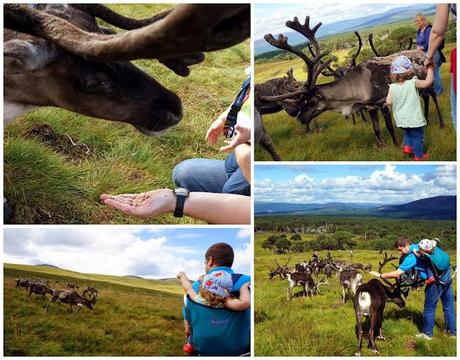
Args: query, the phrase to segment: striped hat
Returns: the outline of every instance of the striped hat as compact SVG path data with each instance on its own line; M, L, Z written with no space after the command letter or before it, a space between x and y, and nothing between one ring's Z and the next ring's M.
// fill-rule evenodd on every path
M418 244L419 248L425 251L431 251L433 248L433 244L432 240L426 239L422 239Z
M228 297L232 289L233 285L231 274L224 271L214 271L204 276L202 283L202 288L210 292L215 295L222 297Z

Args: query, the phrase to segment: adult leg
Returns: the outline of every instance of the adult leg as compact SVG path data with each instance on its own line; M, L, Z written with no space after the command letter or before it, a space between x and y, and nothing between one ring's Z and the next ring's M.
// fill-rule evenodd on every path
M413 144L413 150L414 156L418 157L422 157L424 153L424 126L417 128L412 128L411 131L411 136Z
M440 67L442 64L440 55L438 51L436 51L436 52L433 59L434 65L435 63L434 70L434 88L437 95L438 95L442 94L443 90L441 79L440 71Z
M225 164L223 160L199 159L190 159L182 162L175 166L172 176L174 184L178 187L182 187L194 192L208 192L221 193L225 183L228 179L225 169Z
M432 284L425 287L425 299L423 317L423 333L429 337L433 337L433 329L435 321L435 315L436 309L440 294L437 284Z
M250 186L239 167L235 154L231 152L227 157L225 161L225 169L228 179L223 186L222 191L224 193L228 193L244 195L250 196Z
M444 291L441 295L441 300L443 308L444 316L447 328L451 335L456 335L456 325L455 310L453 293L452 288L452 282Z

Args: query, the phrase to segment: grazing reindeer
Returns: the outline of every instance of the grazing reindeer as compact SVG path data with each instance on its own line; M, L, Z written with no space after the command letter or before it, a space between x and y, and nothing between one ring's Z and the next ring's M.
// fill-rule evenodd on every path
M378 279L372 279L364 284L360 285L356 292L354 299L354 308L356 316L356 320L357 324L356 333L358 341L358 346L356 356L361 356L363 329L362 325L364 316L369 316L370 321L369 338L369 345L373 353L379 353L375 343L375 339L385 340L382 330L383 314L386 302L393 302L401 308L405 307L405 302L401 295L407 296L409 288L402 290L398 281L394 284L385 279L381 280L390 286L385 286ZM388 262L397 258L394 257L388 258L386 252L384 261L379 263L379 272L381 273L383 266Z
M426 89L418 89L419 94L422 98L424 103L424 116L428 121L429 105L429 98L431 97L435 105L438 117L440 129L445 127L442 115L439 104L438 97L434 89L435 88L428 88ZM373 34L370 34L368 38L370 46L372 50L377 57L381 57L391 55L389 54L383 55L379 53L374 46L373 41ZM413 42L412 38L410 38L409 45L406 50L410 50ZM400 50L403 50L403 44L400 44Z
M372 264L364 265L360 263L351 263L353 264L349 265L350 268L358 270L369 271L372 269Z
M303 289L303 295L308 297L309 291L312 297L315 293L320 293L319 288L320 284L328 284L328 282L324 279L321 280L316 284L311 274L303 272L287 272L286 277L289 283L288 287L287 296L287 300L292 300L292 290L294 287L301 286Z
M275 259L275 262L277 266L277 268L272 268L268 267L270 270L269 277L271 281L277 275L282 279L286 277L286 273L290 271L288 264L290 260L290 256L288 259L288 260L285 265L281 266Z
M346 297L345 288L349 296L350 292L355 296L356 290L362 283L362 275L358 271L353 269L347 270L343 270L343 268L339 268L337 275L339 279L340 284L342 288L342 300L344 304L346 301Z
M34 293L40 295L46 300L48 300L48 299L45 294L49 294L53 295L53 289L49 286L49 282L47 281L45 285L42 281L32 281L29 287L29 298L32 299L32 293Z
M91 311L97 300L98 293L97 289L91 288L84 289L83 296L74 290L54 290L52 298L49 301L46 307L46 312L48 312L49 307L50 303L54 302L58 302L62 303L69 304L69 312L73 313L73 305L78 307L77 313L79 313L82 307L82 306L86 306Z
M79 289L79 286L73 283L66 283L66 288L69 289Z
M24 278L18 278L20 279L15 279L16 281L16 288L23 288L28 289L31 284L32 280Z

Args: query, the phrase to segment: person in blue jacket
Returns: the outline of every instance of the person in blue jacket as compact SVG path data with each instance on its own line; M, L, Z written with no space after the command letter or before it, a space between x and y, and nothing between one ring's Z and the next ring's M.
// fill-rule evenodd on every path
M231 293L238 297L239 290L244 286L246 286L251 280L250 276L243 274L235 274L231 267L232 267L234 260L234 252L232 247L224 242L214 244L208 248L205 254L205 269L206 275L216 271L224 271L232 276L233 283ZM247 339L247 351L249 351L250 341L251 307L243 311L245 325L239 334L241 338ZM186 324L189 323L191 328L186 329L186 336L190 337L192 331L198 331L193 328L193 322L190 323L186 309L190 300L187 297L183 312L183 316ZM199 293L200 281L195 281L192 285L194 291ZM236 317L237 315L242 312L234 312ZM227 339L230 344L232 339Z
M402 256L402 260L398 268L392 272L382 273L371 271L371 275L384 279L399 278L403 275L413 270L417 270L421 279L425 281L426 286L425 291L425 299L423 317L423 333L415 335L418 339L431 340L433 336L433 332L435 316L435 312L438 301L442 300L445 322L451 336L456 336L456 332L455 315L453 301L452 284L450 274L450 261L446 267L445 257L443 256L442 274L441 272L434 282L428 279L432 274L438 272L433 267L431 255L427 255L426 250L420 248L420 244L412 244L410 240L406 238L401 238L396 241L395 245ZM438 256L442 250L438 248L437 252Z

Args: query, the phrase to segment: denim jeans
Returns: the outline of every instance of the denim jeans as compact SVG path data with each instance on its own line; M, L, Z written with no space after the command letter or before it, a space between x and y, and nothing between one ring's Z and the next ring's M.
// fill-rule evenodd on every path
M455 130L456 128L456 94L454 90L454 85L455 87L453 75L451 75L451 109L452 123Z
M424 153L424 126L416 128L401 128L404 130L404 134L403 141L405 146L409 146L413 148L413 152L414 156L418 157L422 157Z
M225 160L197 159L186 160L176 165L173 171L173 181L176 186L185 188L192 192L230 193L250 196L250 186L244 177L237 163L234 153L230 153Z
M441 79L440 70L440 68L441 64L442 66L441 57L438 51L437 50L433 58L434 66L434 83L433 83L436 94L438 95L442 94L443 90Z
M445 287L439 284L434 283L425 287L425 299L423 317L423 333L431 337L433 336L433 331L437 304L440 298L443 308L445 324L451 335L456 335L456 324L454 300L452 288L452 283Z

